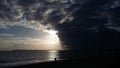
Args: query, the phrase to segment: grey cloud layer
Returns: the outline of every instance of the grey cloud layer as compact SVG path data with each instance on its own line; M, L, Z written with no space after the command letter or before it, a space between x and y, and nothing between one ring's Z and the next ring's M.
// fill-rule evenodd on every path
M83 5L90 2L94 2L94 0L0 0L0 28L8 28L8 26L23 26L28 28L39 29L37 30L42 30L54 27L57 24L61 24L66 21L71 21L75 18L71 16L73 12L77 10L75 9L80 9ZM114 23L114 26L112 26L108 26L112 24L113 25L113 22L116 22L113 20L117 20L115 18L115 13L113 16L113 12L111 15L111 12L102 12L101 11L100 16L92 16L95 17L100 17L98 18L102 17L102 14L106 14L106 16L108 19L108 23L106 23L107 27L111 29L112 28L116 29L117 28L118 30L118 27L116 27L117 23L118 22ZM120 0L116 0L112 1L112 0L107 3L103 5L100 5L100 7L102 7L105 11L112 8L116 8L116 7L120 6L119 1ZM76 4L77 4L77 6L72 6ZM91 27L94 28L96 29L96 27ZM106 1L108 0L104 0Z
M74 2L73 0L0 0L0 28L7 28L9 26L22 26L26 27L31 28L42 30L49 28L50 28L54 25L58 23L62 23L67 20L72 20L71 15L75 10L68 11L68 10Z

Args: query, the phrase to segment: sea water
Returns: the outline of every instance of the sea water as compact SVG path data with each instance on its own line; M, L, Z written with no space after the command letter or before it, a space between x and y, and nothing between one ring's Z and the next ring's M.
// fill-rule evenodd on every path
M0 68L5 67L13 66L22 65L35 63L46 62L50 61L54 61L55 57L57 61L58 60L72 59L84 57L89 57L95 55L99 54L98 53L94 51L90 52L86 52L75 50L76 51L72 50L60 51L55 51L41 50L16 50L12 51L0 51Z

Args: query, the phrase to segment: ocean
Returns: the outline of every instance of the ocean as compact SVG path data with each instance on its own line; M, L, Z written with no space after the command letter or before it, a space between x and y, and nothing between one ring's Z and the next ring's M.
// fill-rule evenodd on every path
M14 66L28 64L36 63L45 62L54 61L55 58L57 58L57 60L73 59L79 58L86 57L94 56L99 54L98 52L94 51L88 52L90 51L86 51L82 52L84 51L73 50L59 51L50 51L46 50L48 51L44 50L16 50L12 51L0 51L0 68L5 67Z

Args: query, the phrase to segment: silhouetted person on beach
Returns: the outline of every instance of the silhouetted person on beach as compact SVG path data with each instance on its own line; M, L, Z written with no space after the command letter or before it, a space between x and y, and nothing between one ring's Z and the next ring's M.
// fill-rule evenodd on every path
M57 60L57 58L54 58L55 63Z

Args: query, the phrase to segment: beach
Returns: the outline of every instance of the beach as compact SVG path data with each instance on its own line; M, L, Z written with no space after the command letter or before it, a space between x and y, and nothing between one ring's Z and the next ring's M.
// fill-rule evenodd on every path
M61 60L48 62L40 63L31 64L18 66L12 67L10 68L114 68L118 67L119 68L120 57L119 59L120 56L118 55L106 55L108 56L104 55L106 56L98 56L86 58L77 59L65 60Z

